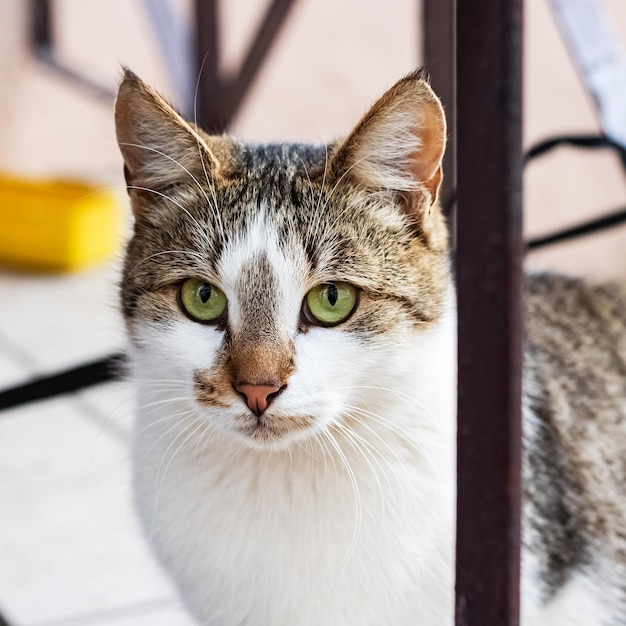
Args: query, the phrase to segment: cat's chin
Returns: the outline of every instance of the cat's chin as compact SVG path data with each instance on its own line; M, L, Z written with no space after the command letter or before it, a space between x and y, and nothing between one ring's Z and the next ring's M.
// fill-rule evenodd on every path
M269 411L261 417L254 416L249 412L241 413L229 416L227 423L222 421L230 437L236 438L238 442L243 443L248 447L259 450L283 450L314 436L320 425L314 415L302 414L289 414L276 411Z
M239 425L231 431L234 436L249 447L258 450L284 450L311 437L315 427L308 425L309 426L287 428L278 426L270 421L251 424Z

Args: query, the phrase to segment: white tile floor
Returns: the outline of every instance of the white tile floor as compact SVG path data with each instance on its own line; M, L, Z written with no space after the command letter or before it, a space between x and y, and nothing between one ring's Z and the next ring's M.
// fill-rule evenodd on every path
M132 390L127 383L109 383L75 395L40 402L0 413L0 611L12 626L191 626L192 622L181 607L171 586L154 561L142 537L132 509L129 475L129 451L132 422ZM37 276L0 273L0 388L86 360L97 358L124 346L123 334L116 308L115 282L118 274L114 264L72 276Z

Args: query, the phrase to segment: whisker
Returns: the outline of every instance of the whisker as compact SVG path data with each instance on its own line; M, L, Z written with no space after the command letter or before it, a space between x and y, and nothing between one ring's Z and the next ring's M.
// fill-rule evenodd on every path
M197 426L193 430L178 447L175 452L170 458L166 466L166 471L170 466L176 454L195 432L203 425L203 421L196 418L182 428L182 429L171 441L162 456L156 473L155 480L156 492L153 507L151 527L151 535L153 535L155 524L159 500L166 476L166 472L161 475L163 465L168 454L177 441L194 426Z
M382 386L364 385L360 385L356 386L351 386L350 388L351 390L358 389L362 389L379 390L393 393L406 399L408 403L412 405L417 403L420 404L418 399L398 389L387 387ZM423 405L425 409L425 405Z
M362 524L362 505L357 481L354 473L348 461L339 444L328 430L324 430L322 433L337 453L348 474L352 487L355 503L355 525L352 537L346 557L343 564L342 569L346 568L354 553L360 533Z
M181 416L185 416L191 412L191 409L187 411L169 414L156 420L151 421L150 423L136 430L136 435L142 434L148 431L165 422L174 420L178 420Z
M212 207L214 215L219 225L222 242L226 241L225 233L223 224L219 210L215 189L215 182L212 169L211 172L211 181L209 181L208 174L205 162L199 135L196 135L197 145L205 179L211 192L213 199L213 203ZM197 107L199 87L204 67L208 56L208 51L204 57L201 66L199 70L194 93L194 101L193 110L195 127L198 128L197 115Z
M362 385L348 387L347 390L357 390L361 389L378 390L393 393L405 400L404 405L413 408L416 406L423 411L425 415L429 418L432 423L437 423L437 420L427 405L421 402L416 398L398 390L393 388L378 386L370 386ZM425 424L420 423L414 425L421 430L436 433L442 433L442 431Z
M175 451L170 455L170 458L163 472L159 486L157 490L157 494L158 494L164 483L169 469L175 457L178 453L193 436L202 428L206 426L207 422L199 419L198 424L187 436L179 445ZM163 456L162 462L167 455L167 449ZM157 481L161 467L160 464L157 474Z
M360 426L364 428L373 436L380 441L391 454L396 461L398 465L403 471L406 481L401 480L393 465L385 455L380 455L383 459L396 479L397 483L400 488L402 499L402 505L403 517L406 512L406 491L405 486L411 484L411 478L404 462L390 444L367 424L363 418L357 414L350 412L350 417L358 422ZM363 440L371 446L366 439ZM357 433L353 433L357 436Z
M193 216L186 207L166 194L150 188L134 185L129 185L127 189L133 189L152 193L171 202L183 211L197 227L199 233L205 240L209 247L211 247L211 242L206 232L206 226L204 229L197 220Z
M183 397L177 397L169 398L162 400L155 401L150 403L137 405L137 410L143 410L151 407L158 406L175 402L188 402L192 400L188 395Z
M313 206L314 196L314 191L312 182L309 173L308 169L303 159L298 155L297 156L298 159L302 164L308 181L310 194L311 206Z
M317 205L315 211L315 221L307 229L307 242L317 238L320 226L322 222L322 216L337 189L344 178L349 174L352 169L365 159L365 157L359 159L344 171L340 177L339 177L330 191L326 196L324 203L320 208L321 201L323 196L326 176L326 166ZM339 213L333 221L327 230L332 233L337 223L343 216L350 207L347 207ZM333 241L327 241L325 251L328 256L336 253L332 247ZM314 226L314 230L311 234L311 230ZM328 162L328 153L326 157ZM337 246L340 243L336 242Z
M319 442L320 448L322 448L322 453L325 459L327 454L329 458L333 467L333 472L335 476L337 473L337 465L336 467L334 456L327 446L324 440L323 436L324 432L316 432L315 435L316 440ZM328 467L325 465L326 471Z
M350 410L355 412L380 424L395 433L412 446L415 450L421 454L433 469L436 469L431 457L423 446L409 433L403 428L378 414L358 406L348 405L344 405Z
M152 254L145 258L140 261L134 266L133 271L137 269L140 265L149 260L156 257L166 254L180 254L192 256L198 258L201 262L205 262L205 257L199 253L191 251L179 250L168 250L166 251L162 251Z
M206 199L207 203L209 203L209 199L207 194L203 187L192 173L183 165L174 158L159 150L150 146L132 143L121 142L120 145L142 149L150 151L160 155L176 164L179 167L193 180Z
M347 168L337 180L331 190L327 195L326 200L324 204L321 209L321 211L324 211L328 205L334 194L343 180L351 171L355 167L367 158L363 157L356 161ZM331 225L330 230L332 231L336 225L338 221L348 209L350 207L346 207L343 211L341 211Z
M197 478L200 469L200 465L210 441L211 441L211 436L217 429L216 425L205 420L205 428L201 433L196 442L193 453L196 457L196 464L195 477ZM203 497L203 493L198 489L198 494L199 498ZM200 451L200 445L202 445L202 451Z
M314 219L313 223L308 226L305 240L307 245L316 237L321 221L321 216L319 210L320 205L322 201L327 174L328 166L328 146L327 142L324 142L325 157L324 170L315 210L313 211ZM313 233L311 233L311 228L314 227Z
M316 432L313 438L318 445L322 453L322 457L324 462L324 482L326 483L328 479L328 462L327 458L329 454L328 450L324 442L321 438L320 434Z
M336 422L332 426L338 429L355 451L361 455L367 464L376 482L380 496L382 517L381 526L381 530L384 529L386 516L386 500L384 491L378 475L368 456L367 451L363 446L367 442L356 433L348 428L340 422ZM385 472L383 472L382 467L378 462L374 455L370 454L371 458L377 465L381 473L385 478L388 487L391 492L391 486L388 480Z
M151 392L155 389L159 390L164 389L172 390L173 389L188 389L190 384L186 381L181 380L179 381L156 380L154 381L142 380L135 383L142 388L140 389L147 389Z
M168 415L167 418L159 422L153 422L152 425L156 426L164 422L172 421L173 423L163 432L159 436L142 455L141 462L144 462L146 458L159 442L170 433L177 428L180 427L181 422L191 417L195 418L196 414L195 410L191 409L186 411L182 411L177 413ZM149 426L146 426L144 432L149 430Z

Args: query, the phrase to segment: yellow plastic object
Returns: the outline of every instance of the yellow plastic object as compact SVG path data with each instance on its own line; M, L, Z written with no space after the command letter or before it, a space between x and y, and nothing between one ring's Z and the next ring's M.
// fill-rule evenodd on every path
M121 228L120 212L114 194L87 184L65 181L40 181L0 176L0 263L17 269L37 271L74 271L101 261L115 252L119 243Z

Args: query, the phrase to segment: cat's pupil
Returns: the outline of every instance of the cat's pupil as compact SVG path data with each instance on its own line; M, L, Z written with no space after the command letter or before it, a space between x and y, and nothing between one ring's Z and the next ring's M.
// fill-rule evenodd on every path
M338 292L336 287L334 284L330 284L327 289L327 297L329 302L333 307L336 303L338 298Z
M198 293L202 302L205 303L208 301L211 295L211 285L207 283L205 283L200 286Z

